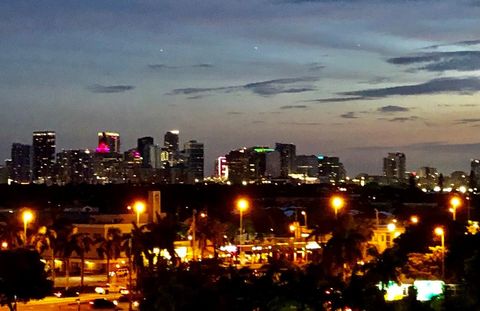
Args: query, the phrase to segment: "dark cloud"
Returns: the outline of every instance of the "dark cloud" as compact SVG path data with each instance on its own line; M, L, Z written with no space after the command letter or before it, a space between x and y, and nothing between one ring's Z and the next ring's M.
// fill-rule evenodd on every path
M291 125L308 126L314 126L323 125L322 123L316 122L284 122L284 124Z
M366 84L379 84L389 82L391 82L391 79L387 77L375 77L371 79L366 81L361 82L361 83Z
M388 106L384 106L377 109L378 112L386 113L397 112L405 112L410 110L411 109L399 106L391 105L386 105Z
M347 112L339 116L342 118L350 119L354 119L358 118L355 114L355 112Z
M321 70L325 68L325 64L324 66L323 64L316 62L308 64L307 63L308 70L311 71L317 71Z
M428 46L423 49L436 49L440 47L457 46L471 46L478 45L480 44L480 40L464 40L466 41L461 41L450 43L434 45Z
M387 62L398 65L413 65L425 63L425 65L415 69L436 72L440 72L449 70L464 71L472 71L480 69L480 51L454 51L452 52L443 52L423 53L418 55L392 58L388 59Z
M287 93L301 93L316 90L313 86L309 85L305 86L297 86L304 83L310 84L312 82L318 81L318 77L299 77L295 78L291 78L277 79L252 83L236 86L230 86L210 88L186 88L174 89L166 95L188 95L202 93L211 93L213 92L228 93L248 90L255 94L263 96L269 96Z
M106 86L97 84L86 87L88 90L93 93L118 93L125 92L130 90L134 90L135 86L129 85L118 85Z
M231 111L226 113L229 115L240 115L245 114L243 112Z
M411 116L409 117L397 117L388 119L382 118L379 119L381 120L385 120L391 122L401 122L414 121L419 120L419 117L415 116Z
M306 105L284 105L286 106L281 106L280 109L305 109L309 107Z
M331 103L338 102L347 102L359 100L367 100L370 98L366 98L362 96L358 96L354 97L345 97L329 98L310 100L305 101L307 102L317 102L322 103L333 102Z
M480 118L466 118L462 119L456 120L456 123L459 124L463 124L476 123L480 122Z
M213 68L214 66L215 65L204 63L200 64L192 65L193 68Z
M179 67L173 66L162 64L149 64L148 67L149 69L156 70L174 69L178 68Z

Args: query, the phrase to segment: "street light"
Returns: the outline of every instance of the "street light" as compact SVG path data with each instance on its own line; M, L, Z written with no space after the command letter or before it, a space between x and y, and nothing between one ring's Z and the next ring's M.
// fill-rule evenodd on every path
M136 201L133 207L135 212L136 212L137 218L137 220L136 223L138 227L140 220L140 214L141 214L145 211L146 207L145 203L141 201Z
M462 200L457 196L455 196L450 199L450 204L451 208L450 210L452 213L453 217L453 221L456 221L456 209L461 206L462 202Z
M27 238L27 231L28 223L32 221L34 216L32 211L28 210L24 210L22 214L22 218L24 223L24 230L25 244L26 244L28 239Z
M445 240L444 242L445 233L444 229L441 227L436 227L434 231L434 232L436 235L441 237L442 256L442 268L441 266L442 279L446 278L445 277Z
M338 212L339 210L343 208L345 204L345 200L342 197L338 196L333 196L330 201L330 203L335 213L335 217L337 220Z
M304 217L305 225L305 229L308 229L307 215L306 211L301 211L301 213Z
M410 217L410 222L413 224L418 224L419 220L418 216L414 215Z
M242 246L243 242L243 212L245 212L249 207L249 202L247 199L241 198L242 199L238 199L236 203L236 206L239 211L240 215L240 229L239 227L240 235L240 243Z

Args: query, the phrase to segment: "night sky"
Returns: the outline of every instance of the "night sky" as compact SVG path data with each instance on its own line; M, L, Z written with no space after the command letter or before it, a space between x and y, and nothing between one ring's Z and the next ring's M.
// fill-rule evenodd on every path
M205 143L207 172L211 174L214 158L238 147L256 145L274 145L275 141L296 143L298 154L323 154L340 156L350 176L363 172L377 174L381 172L382 158L387 152L401 151L407 154L407 169L416 170L421 166L433 166L448 174L455 170L469 170L470 158L480 157L480 1L444 0L337 1L333 0L181 0L43 1L2 0L0 4L0 159L8 158L12 142L31 143L32 130L52 129L57 132L57 148L95 148L97 132L102 130L119 131L123 150L134 147L139 136L152 136L162 145L165 131L179 128L182 142L194 138Z

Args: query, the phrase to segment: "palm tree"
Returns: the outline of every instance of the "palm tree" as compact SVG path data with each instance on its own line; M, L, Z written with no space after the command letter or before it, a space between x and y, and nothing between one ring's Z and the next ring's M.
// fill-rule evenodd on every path
M13 249L24 245L23 239L23 235L18 228L17 224L15 224L9 221L5 222L0 222L0 243L6 242L6 244L9 249Z
M50 227L42 226L32 238L32 246L39 254L43 254L43 253L48 251L50 252L51 268L51 277L53 282L55 282L55 260L57 236L56 230Z
M62 230L58 233L58 237L55 244L54 251L58 253L62 259L65 266L66 289L68 289L69 285L70 259L73 252L75 250L76 236L78 232L78 228L70 226L66 226L60 229Z
M122 234L119 228L112 227L107 230L107 233L105 237L100 237L95 241L97 245L98 243L97 252L100 258L106 258L106 265L107 283L111 282L110 281L110 259L116 259L120 257L122 242Z
M72 245L75 252L79 257L80 255L81 263L81 281L80 285L82 289L84 285L84 280L85 260L85 256L90 250L94 242L92 238L87 234L83 233L76 233L72 238Z
M331 271L337 271L336 275L340 274L343 282L346 282L348 274L352 272L358 261L364 258L367 242L370 240L372 232L369 228L354 223L350 215L346 215L340 219L338 225L334 231L324 250L323 256L324 262Z

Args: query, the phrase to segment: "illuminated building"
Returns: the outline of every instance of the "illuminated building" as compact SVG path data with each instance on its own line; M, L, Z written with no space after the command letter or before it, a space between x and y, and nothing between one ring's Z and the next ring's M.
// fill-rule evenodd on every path
M57 154L57 184L70 184L91 183L93 179L93 160L92 155L88 149L84 150L64 150L58 153Z
M32 178L32 168L31 170L32 162L32 146L18 143L13 143L11 150L10 177L9 177L13 182L18 183L30 183Z
M218 157L215 161L215 176L223 179L227 179L228 177L228 168L227 161L225 156L220 156L222 157Z
M164 138L164 146L169 155L169 160L171 165L174 165L179 151L179 131L177 130L172 130L165 133Z
M346 172L343 165L340 161L338 157L331 157L320 155L316 158L318 158L318 175L320 182L325 183L334 183L343 182L346 177Z
M196 141L197 140L190 140L189 142L185 143L184 148L184 152L186 162L187 174L187 183L194 183L199 181L203 181L204 177L204 144Z
M318 165L319 161L316 155L297 155L296 158L296 173L302 175L306 177L318 177Z
M99 132L98 135L98 145L96 149L96 153L102 154L115 153L120 153L120 136L118 133L112 132Z
M396 178L401 182L405 180L406 168L406 157L404 153L396 152L398 153L388 153L387 157L383 159L383 172L385 177L392 180Z
M243 149L232 150L225 156L226 160L226 164L228 167L228 180L233 183L241 183L245 181L249 180L249 158L246 152L246 148L241 148Z
M146 168L150 168L153 166L152 163L151 148L154 144L154 138L152 137L142 137L137 140L137 149L140 154L142 158L142 167Z
M278 151L272 151L274 152L270 152L266 153L265 164L265 175L271 178L277 178L282 176L282 162L281 153Z
M476 186L480 185L480 159L472 159L471 162L471 173L473 173L474 180L473 180L476 184Z
M51 183L54 171L55 160L56 138L56 133L53 131L37 131L33 133L33 155L32 160L33 170L33 180L38 183Z
M296 169L296 147L294 144L276 143L274 149L280 153L280 160L281 172L280 177L287 178L289 174L295 173Z

